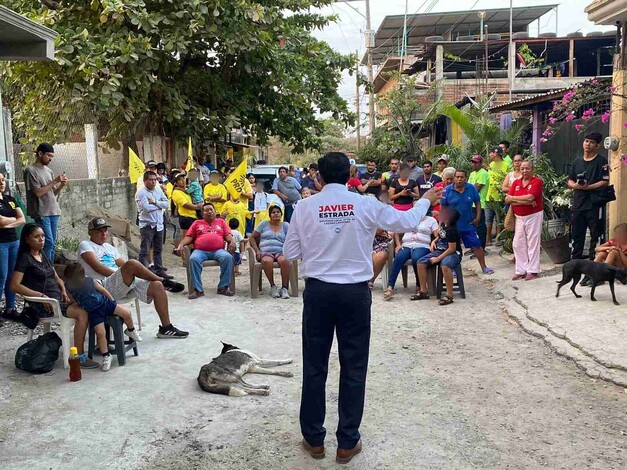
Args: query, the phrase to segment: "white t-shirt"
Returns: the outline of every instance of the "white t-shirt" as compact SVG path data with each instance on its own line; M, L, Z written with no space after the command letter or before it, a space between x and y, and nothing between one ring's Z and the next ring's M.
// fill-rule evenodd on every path
M234 241L236 245L236 253L240 253L240 244L243 240L244 238L242 234L237 230L232 230L232 236Z
M96 272L83 260L81 255L84 253L91 252L95 253L97 258L101 264L116 271L118 270L115 260L121 257L120 253L115 247L110 244L106 243L99 245L89 240L84 240L79 244L78 251L78 258L85 271L86 276L89 276L97 280L102 280L106 277Z
M429 248L430 246L432 233L438 229L438 223L435 218L426 215L421 221L418 227L412 231L404 233L402 240L402 246L405 248L415 249L416 248Z

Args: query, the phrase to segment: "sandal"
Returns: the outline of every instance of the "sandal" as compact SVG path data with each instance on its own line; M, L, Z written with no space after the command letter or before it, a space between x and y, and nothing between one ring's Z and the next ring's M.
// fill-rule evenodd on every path
M439 300L439 305L444 306L444 305L448 305L454 302L453 298L452 298L447 295L446 295Z
M427 300L430 298L428 293L420 292L412 295L411 295L410 299L411 301L420 300Z
M393 289L390 287L388 287L384 293L383 298L386 301L391 300L392 296L393 298L394 293Z

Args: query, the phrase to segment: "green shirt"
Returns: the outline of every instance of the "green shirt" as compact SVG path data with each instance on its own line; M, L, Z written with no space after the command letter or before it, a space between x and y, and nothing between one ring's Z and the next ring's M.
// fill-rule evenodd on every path
M486 201L503 201L502 185L506 175L510 167L506 161L503 160L499 162L495 161L490 163L490 169L489 173L490 181L490 185L486 197Z
M510 156L509 155L505 155L503 158L503 161L507 162L510 168L511 166L512 168L513 162Z
M485 169L481 168L480 170L471 172L469 176L468 182L474 185L479 184L483 185L479 192L482 208L485 208L486 202L486 197L488 192L490 180L489 173Z

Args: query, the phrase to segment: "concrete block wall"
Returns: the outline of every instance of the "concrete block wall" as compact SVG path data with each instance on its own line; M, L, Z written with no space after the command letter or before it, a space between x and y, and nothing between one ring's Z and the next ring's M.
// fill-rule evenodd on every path
M107 178L99 180L88 179L76 180L70 180L67 187L60 195L59 202L62 212L59 229L59 238L72 238L81 240L86 238L86 229L89 218L88 212L93 211L99 212L103 209L113 215L135 221L136 215L136 207L134 199L136 189L135 185L131 184L127 176L122 178ZM19 183L20 189L25 200L25 192L23 183Z

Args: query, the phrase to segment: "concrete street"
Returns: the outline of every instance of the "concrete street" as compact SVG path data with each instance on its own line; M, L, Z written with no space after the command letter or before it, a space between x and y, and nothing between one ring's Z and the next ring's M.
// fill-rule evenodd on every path
M622 469L627 467L627 395L624 388L586 375L565 353L565 348L545 341L551 334L535 328L541 323L577 343L596 375L613 380L614 371L600 365L596 357L619 365L625 338L611 328L620 330L626 309L610 304L608 287L598 289L599 302L592 306L588 299L575 300L566 288L561 299L554 299L555 275L512 287L510 265L491 254L487 262L498 270L491 280L473 274L475 261L465 260L468 298L440 308L435 300L411 302L402 287L390 302L383 302L380 279L374 292L373 329L366 409L362 429L364 451L347 467L358 469L456 469L485 468L508 469ZM70 383L60 361L53 372L37 377L17 370L13 363L15 350L26 338L5 325L0 332L0 459L3 469L106 469L129 468L156 469L322 469L339 467L334 463L338 370L336 347L333 351L328 384L327 459L313 462L301 449L298 419L301 372L300 313L303 299L272 300L266 292L253 302L250 297L246 266L233 299L213 295L216 276L211 269L204 276L208 296L191 302L181 295L170 295L174 324L192 333L185 341L155 339L157 319L152 307L143 306L144 328L139 357L129 357L126 367L118 367L115 358L110 372L84 371L82 382ZM248 382L271 384L271 396L233 398L201 392L195 380L201 366L220 353L220 339L269 357L294 357L295 363L281 368L293 371L295 378L247 375ZM575 319L595 321L595 330L575 331ZM627 306L627 290L621 285L616 293ZM596 340L589 350L582 346L586 337ZM183 280L183 271L179 268L170 270Z

